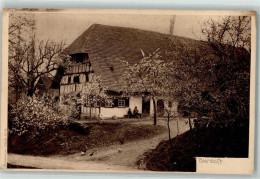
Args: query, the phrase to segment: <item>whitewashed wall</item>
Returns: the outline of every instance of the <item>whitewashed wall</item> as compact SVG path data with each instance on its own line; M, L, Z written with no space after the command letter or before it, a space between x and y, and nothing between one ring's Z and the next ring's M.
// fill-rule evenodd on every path
M100 117L99 115L99 108L92 108L91 111L91 116L94 117L98 117L98 116L101 118L113 118L111 117L115 116L119 118L125 117L123 116L126 115L128 111L128 107L126 108L117 108L119 107L113 108L109 108L101 107L100 111ZM89 116L90 112L90 108L88 107L83 107L82 105L81 111L82 109L82 113L83 117L84 115Z
M121 118L128 113L129 108L131 108L132 111L132 113L135 107L136 106L141 114L142 110L142 97L140 96L129 97L129 107L127 107L123 108L117 107L111 108L101 107L100 113L100 117L103 118L111 118L114 116ZM82 106L81 110L83 115L86 114L86 115L89 114L89 107L86 107ZM98 116L99 114L99 108L93 108L91 113L93 117L94 116Z
M126 115L128 111L128 107L124 108L109 108L101 107L101 113L100 117L103 118L110 118L114 116L118 117L119 118L124 117L124 115Z
M154 114L154 108L153 101L154 100L150 99L150 116L153 116ZM155 99L156 105L157 103L157 99Z

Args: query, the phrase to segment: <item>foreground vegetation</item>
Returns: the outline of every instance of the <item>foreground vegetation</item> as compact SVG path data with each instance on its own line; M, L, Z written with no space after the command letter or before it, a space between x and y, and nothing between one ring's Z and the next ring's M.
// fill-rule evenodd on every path
M163 141L154 149L144 154L144 156L141 160L137 161L138 166L139 165L144 162L146 169L156 171L173 171L196 172L196 161L195 157L221 157L244 158L248 157L249 125L241 125L238 123L233 123L227 126L215 125L207 127L203 127L196 130L194 129L176 137L172 139L173 145L171 148L170 141Z
M8 152L12 153L23 154L37 155L41 156L56 155L66 155L83 152L92 153L94 148L99 148L117 144L118 145L137 140L147 139L162 133L165 131L165 128L161 126L147 125L134 125L130 123L123 123L125 122L118 123L94 123L87 125L89 132L85 133L80 132L79 128L72 125L69 125L72 127L62 128L57 128L43 135L32 138L27 134L21 136L15 135L10 135L8 143Z

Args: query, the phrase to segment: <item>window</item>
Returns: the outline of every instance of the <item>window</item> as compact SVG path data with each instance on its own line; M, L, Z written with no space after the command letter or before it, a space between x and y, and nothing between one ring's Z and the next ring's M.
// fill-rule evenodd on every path
M69 75L68 79L68 83L71 83L71 77Z
M118 102L118 107L125 107L125 100L121 99L119 99Z
M79 83L79 76L75 76L74 79L74 83Z
M168 107L171 108L172 108L172 101L168 101Z
M76 58L76 63L83 63L83 61L84 57L82 56L80 56Z
M89 82L89 77L87 73L86 76L86 82Z
M112 107L113 104L112 101L108 100L110 101L106 101L105 103L105 107Z

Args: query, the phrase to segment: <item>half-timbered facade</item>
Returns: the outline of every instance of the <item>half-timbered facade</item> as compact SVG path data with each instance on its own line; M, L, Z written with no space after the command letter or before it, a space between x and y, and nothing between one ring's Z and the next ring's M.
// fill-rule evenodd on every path
M93 73L93 71L91 67L91 64L89 60L88 55L87 53L78 53L80 54L75 54L71 55L71 61L70 65L66 68L65 72L62 77L60 84L60 94L62 95L70 93L74 91L82 91L84 84L90 81L92 77Z

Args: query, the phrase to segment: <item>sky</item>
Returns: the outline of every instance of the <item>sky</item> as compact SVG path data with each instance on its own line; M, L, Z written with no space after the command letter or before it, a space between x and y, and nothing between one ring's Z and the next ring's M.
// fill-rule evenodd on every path
M174 16L170 15L148 15L126 14L95 14L73 13L46 13L42 14L36 14L37 24L37 35L39 39L44 40L52 40L58 42L65 40L67 45L71 44L74 40L90 27L93 24L100 24L116 26L136 28L140 29L153 31L163 33L169 33L170 23L170 19ZM173 34L178 36L182 36L191 38L196 39L201 39L201 27L202 23L211 17L207 16L201 16L197 15L193 16L189 15L177 15L175 18L175 22ZM216 16L210 18L219 18Z

